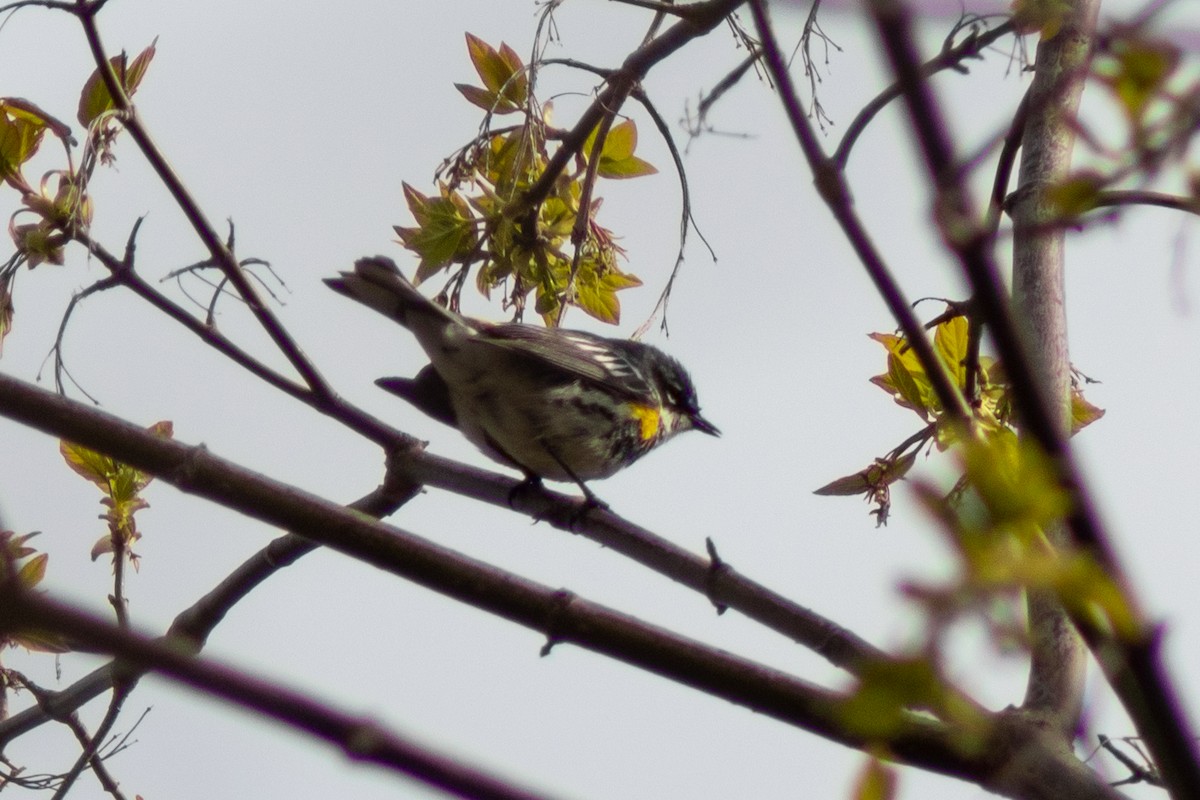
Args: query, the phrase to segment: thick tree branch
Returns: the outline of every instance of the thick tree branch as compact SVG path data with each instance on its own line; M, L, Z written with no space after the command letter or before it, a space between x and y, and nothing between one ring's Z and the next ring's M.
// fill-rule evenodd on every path
M225 462L205 450L158 437L114 417L0 375L0 413L35 428L103 452L112 452L124 462L153 474L184 491L218 502L269 524L276 525L450 597L547 634L552 643L569 641L853 746L865 744L862 739L842 726L836 695L795 678L676 635L572 595L544 587L373 520L302 491ZM895 743L897 753L940 771L963 771L968 765L940 725L913 716Z
M90 408L0 375L0 414L102 452L113 451L123 460L183 490L234 508L269 524L285 527L307 538L456 599L544 633L552 644L571 642L850 746L865 747L869 741L845 725L839 696L797 678L675 634L565 592L553 590L469 558L306 493L227 463L203 450L163 438ZM976 782L1019 798L1110 798L1118 796L1069 756L1045 748L1035 729L1014 736L1021 720L1007 720L996 729L997 744L969 751L954 729L917 715L905 715L889 743L890 753L907 763ZM65 631L87 645L108 649L124 659L191 682L196 661L173 647L161 648L179 660L159 661L160 649L145 650L125 634L64 613L30 610L28 601L0 604L1 625L10 628L35 624ZM1038 784L1061 786L1066 779L1079 790L1073 795L1048 794ZM1020 763L1019 781L1011 770ZM347 720L352 733L359 721Z
M93 649L111 653L141 671L150 670L283 723L340 748L351 759L388 768L456 796L494 800L534 800L542 796L516 787L511 783L463 765L459 758L441 755L401 737L366 718L353 716L312 700L308 692L289 691L276 684L250 678L232 669L197 659L175 643L156 641L128 632L101 619L25 591L17 581L0 581L0 629L7 632L32 627L53 631Z
M1068 177L1075 135L1075 120L1091 57L1091 46L1100 0L1073 0L1058 34L1038 43L1034 77L1024 101L1025 120L1016 197L1009 207L1014 223L1013 274L1013 309L1024 328L1025 340L1037 382L1060 439L1065 440L1071 431L1071 369L1066 319L1064 229L1044 224L1056 213L1044 197L1045 190ZM1024 707L1045 717L1068 737L1076 730L1082 710L1086 662L1085 648L1058 601L1046 592L1030 592L1027 598L1031 639L1031 665ZM1069 546L1070 535L1061 524L1048 528L1046 535L1056 547Z

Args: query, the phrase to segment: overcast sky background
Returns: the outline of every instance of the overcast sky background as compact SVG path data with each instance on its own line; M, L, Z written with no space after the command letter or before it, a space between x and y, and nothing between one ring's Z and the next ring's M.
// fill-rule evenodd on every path
M694 234L670 307L671 338L648 335L690 367L704 409L724 437L685 436L594 489L620 513L699 553L710 536L728 563L889 649L916 639L918 618L896 591L900 580L936 581L950 575L951 562L907 491L898 491L891 525L878 531L858 499L813 497L811 490L868 463L915 431L919 421L866 381L886 368L881 348L865 335L894 325L815 192L773 94L751 75L717 107L710 121L723 133L692 142L687 158L695 218L718 256L714 264ZM452 457L491 467L465 440L372 386L380 374L411 374L425 362L401 329L330 292L319 282L364 254L387 253L409 269L416 264L393 240L392 224L409 224L400 181L428 190L440 159L474 135L480 116L451 86L474 81L463 32L530 53L537 9L530 1L361 2L310 11L295 3L112 1L100 17L108 51L139 51L158 36L158 54L136 99L147 126L213 221L235 220L239 256L267 258L287 283L279 315L339 392ZM215 632L205 654L354 710L553 795L576 798L847 797L861 754L569 645L539 659L542 637L331 553L315 552L256 590ZM1168 626L1168 663L1195 719L1200 708L1199 545L1191 498L1200 433L1192 411L1200 385L1198 227L1178 214L1148 208L1071 238L1068 295L1074 365L1100 381L1087 395L1108 414L1076 440L1104 518L1149 605ZM345 503L378 484L383 459L373 446L261 385L133 297L109 292L80 307L65 339L69 368L105 409L141 424L172 419L176 438ZM150 677L127 702L122 731L148 706L134 745L109 764L131 797L427 797L427 790L346 760L277 727ZM847 678L804 650L730 612L718 618L706 600L583 539L433 490L395 514L393 523L480 559L834 687ZM102 531L95 489L66 470L52 439L0 419L0 504L7 527L43 531L35 544L52 554L46 585L56 594L106 614L111 569L87 556ZM142 568L128 583L134 624L153 634L278 532L156 484L140 519ZM952 263L940 249L900 105L883 112L856 148L848 169L858 208L910 296L965 296ZM647 317L675 259L680 201L669 158L644 115L630 108L642 131L640 154L661 168L658 177L601 185L603 223L616 231L646 289L625 293L617 332L573 314L569 324L627 336ZM206 255L127 137L121 138L117 166L94 181L95 237L119 252L137 215L148 214L139 241L138 268L156 278ZM80 31L70 16L28 9L0 29L0 95L25 97L71 122L91 63ZM19 275L15 324L0 369L31 380L38 372L71 294L106 274L74 251L67 265ZM834 121L825 142L831 151L856 111L888 81L870 31L850 14L828 13L822 27L838 44L823 72L819 98ZM1002 130L1025 85L1005 44L965 75L943 75L936 85L965 147L975 147ZM557 55L613 66L642 38L649 14L610 3L578 0L559 10ZM723 28L656 68L645 88L672 121L744 56ZM1025 678L1020 658L999 658L969 628L961 633L953 674L992 709L1021 701ZM73 751L63 730L49 727L8 747L9 758L35 769L65 770ZM906 770L899 795L903 800L987 797L973 786ZM548 68L541 76L564 124L585 104L591 79ZM9 651L4 662L63 687L101 662L64 656L59 684L47 658ZM1133 733L1092 670L1092 729L1116 737ZM261 355L271 349L240 309L225 303L220 326ZM1194 42L1200 9L1182 1L1166 14L1164 29ZM807 3L775 8L785 41L795 41ZM1094 91L1085 105L1099 129L1112 133L1112 112ZM930 24L925 52L933 53L952 18ZM30 174L56 167L47 146ZM1136 5L1112 2L1104 14L1119 17ZM4 219L16 207L9 191L0 195ZM1131 798L1161 797L1160 790L1131 788ZM88 777L76 796L99 796ZM472 313L499 315L474 297Z

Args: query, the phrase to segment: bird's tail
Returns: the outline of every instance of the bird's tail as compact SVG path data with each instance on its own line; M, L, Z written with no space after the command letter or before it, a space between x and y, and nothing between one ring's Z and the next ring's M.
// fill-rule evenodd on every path
M385 315L408 328L413 328L411 322L414 315L436 318L440 323L453 322L457 319L453 314L422 295L402 273L391 259L382 256L358 259L353 272L342 272L338 278L325 279L325 283L336 291L357 301Z

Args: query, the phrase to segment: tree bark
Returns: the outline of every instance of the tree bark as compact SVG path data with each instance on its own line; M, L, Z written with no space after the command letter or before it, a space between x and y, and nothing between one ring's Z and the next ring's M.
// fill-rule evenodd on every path
M1100 0L1072 0L1060 31L1039 43L1023 139L1017 192L1010 208L1014 224L1013 284L1014 307L1038 374L1039 388L1051 408L1057 409L1057 422L1065 435L1070 431L1071 386L1064 285L1064 228L1054 224L1055 211L1046 200L1046 189L1068 176L1074 142L1075 118L1088 69ZM1047 595L1032 591L1027 599L1032 646L1031 668L1025 700L1026 710L1046 715L1064 735L1073 735L1081 712L1087 650L1056 600ZM1053 544L1065 544L1065 531L1060 527L1045 532Z

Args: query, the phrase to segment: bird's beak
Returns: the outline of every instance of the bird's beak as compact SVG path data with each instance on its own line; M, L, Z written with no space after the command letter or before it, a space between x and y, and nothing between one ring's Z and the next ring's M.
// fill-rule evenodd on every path
M702 417L698 414L695 414L690 417L692 428L714 437L718 437L722 434L717 427Z

